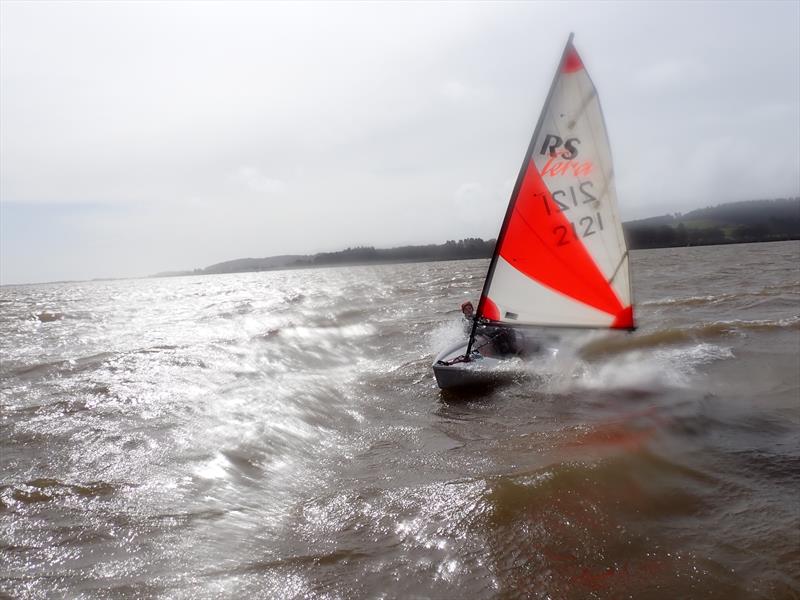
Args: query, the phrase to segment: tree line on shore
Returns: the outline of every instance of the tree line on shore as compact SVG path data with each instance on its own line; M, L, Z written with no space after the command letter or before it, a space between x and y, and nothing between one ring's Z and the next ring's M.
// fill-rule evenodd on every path
M679 213L623 223L623 228L629 248L634 249L725 244L800 239L800 198L790 198L729 203L692 211L684 215ZM406 246L382 250L371 246L350 248L337 252L321 253L296 260L293 264L305 266L378 262L438 260L482 258L492 257L496 239L484 240L480 238L468 238L457 241L451 240L439 245Z
M450 240L443 244L435 245L405 246L386 249L381 249L368 246L355 247L336 252L319 253L315 255L295 260L293 264L297 266L305 266L378 262L406 262L469 259L491 257L496 240L484 240L480 238L467 238L458 241Z

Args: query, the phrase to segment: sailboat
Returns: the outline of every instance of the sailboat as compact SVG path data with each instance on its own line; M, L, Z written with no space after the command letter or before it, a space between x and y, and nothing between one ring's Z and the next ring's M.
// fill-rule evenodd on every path
M570 34L515 184L488 269L468 339L443 350L435 359L433 369L439 387L445 389L490 381L508 356L498 352L492 337L533 328L561 328L634 329L629 255L618 213L611 152L597 92L576 49Z

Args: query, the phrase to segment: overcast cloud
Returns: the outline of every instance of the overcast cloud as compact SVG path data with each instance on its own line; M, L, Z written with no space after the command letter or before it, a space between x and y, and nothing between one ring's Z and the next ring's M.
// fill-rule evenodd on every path
M3 283L143 275L165 270L190 269L234 258L328 251L361 244L383 247L412 243L436 243L469 236L494 237L564 43L570 31L600 93L614 153L619 199L624 219L640 218L730 201L800 195L800 2L665 2L488 4L382 3L367 4L17 2L0 2L0 279Z

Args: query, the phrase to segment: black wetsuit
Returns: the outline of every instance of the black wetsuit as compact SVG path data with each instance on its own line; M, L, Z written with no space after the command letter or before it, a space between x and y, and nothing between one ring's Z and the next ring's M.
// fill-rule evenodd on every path
M513 329L506 327L489 325L479 320L475 330L476 338L479 336L487 340L491 340L491 347L498 355L505 355L518 354L520 350L516 335ZM473 319L464 317L463 324L465 333L468 337L472 331L473 323ZM476 342L475 346L480 346L482 342Z

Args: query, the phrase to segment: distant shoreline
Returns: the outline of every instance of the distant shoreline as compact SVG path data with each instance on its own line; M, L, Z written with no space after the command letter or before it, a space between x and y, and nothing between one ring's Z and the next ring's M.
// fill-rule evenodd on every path
M800 197L784 199L762 200L729 203L696 210L684 215L678 213L622 223L629 250L662 248L796 240L800 238ZM342 251L307 255L286 255L257 259L251 258L231 260L191 271L157 273L154 277L267 271L306 267L406 263L464 259L489 258L493 253L496 240L485 240L478 238L467 238L459 241L452 240L436 245L405 246L387 249L378 249L371 246L351 248Z
M311 261L277 266L236 270L221 270L210 272L202 270L160 273L144 277L142 278L157 278L191 276L230 274L296 270L315 268L346 267L397 264L410 264L426 262L439 262L465 260L487 259L491 258L493 249L481 256L470 256L407 258L386 259L378 258L373 260L316 262ZM701 247L725 245L800 241L800 234L791 237L772 239L757 239L742 241L728 240L695 244L679 244L637 247L630 248L630 250L651 250L655 249ZM485 242L494 247L495 239ZM394 249L385 249L389 251Z
M724 245L742 243L761 243L800 240L800 197L769 200L762 200L728 203L689 212L684 215L677 213L622 223L629 250ZM142 277L98 278L87 280L65 280L35 283L1 284L6 286L154 278L271 271L340 266L361 266L491 258L496 240L484 240L480 238L467 238L457 241L451 240L441 244L406 246L383 249L367 246L310 255L284 255L261 258L236 259L192 270L162 272Z
M16 287L40 285L49 285L73 283L86 283L182 277L268 272L301 270L319 268L328 268L389 265L394 264L414 264L418 263L489 259L492 253L486 256L472 257L406 259L386 260L378 260L370 262L351 262L335 263L290 265L279 267L210 273L199 271L172 272L152 275L112 278L100 278L72 280L58 280L42 282L24 283L8 283L0 284L0 287ZM662 246L643 248L631 248L631 250L651 250L673 248L687 248L742 244L767 243L776 243L794 241L800 241L800 235L791 238L781 239L755 240L738 242L734 241L683 246Z

